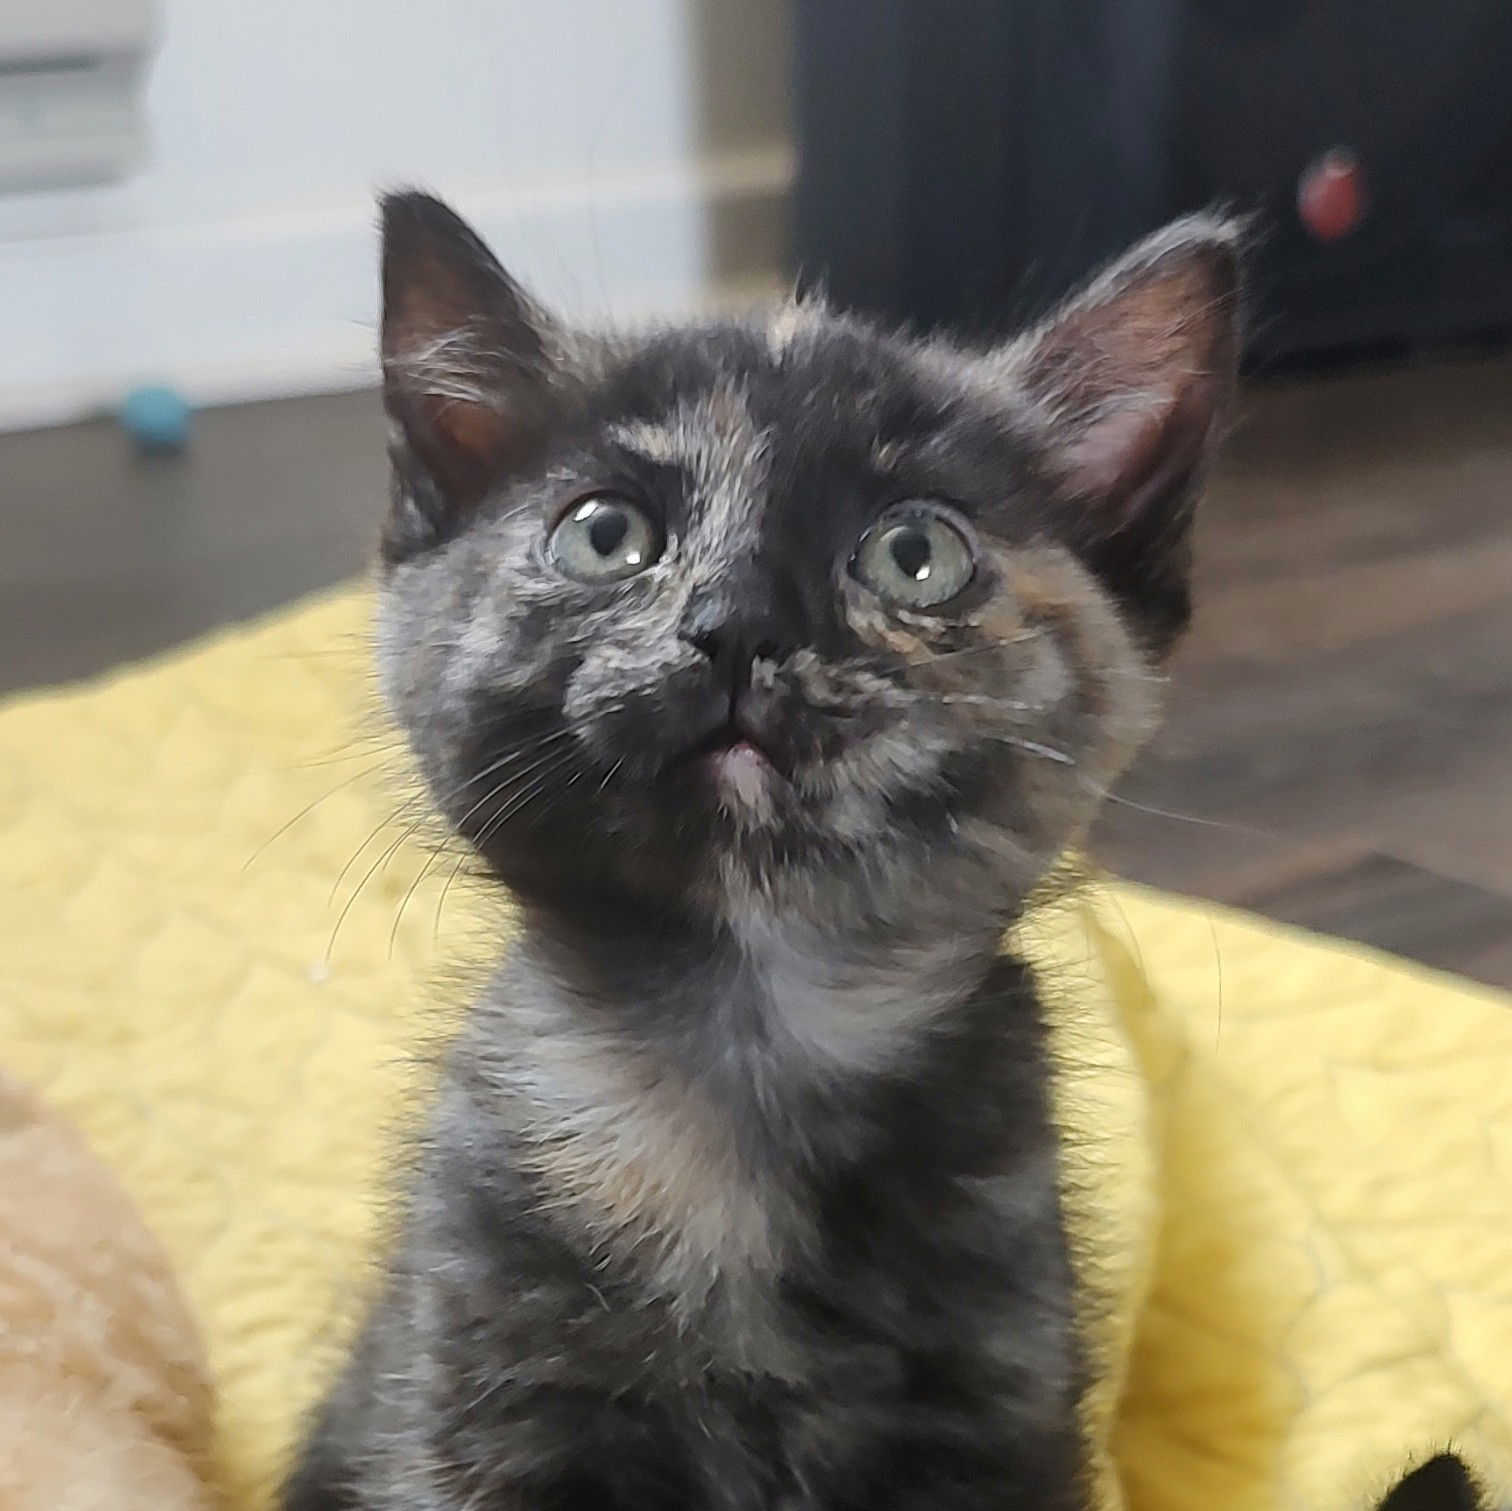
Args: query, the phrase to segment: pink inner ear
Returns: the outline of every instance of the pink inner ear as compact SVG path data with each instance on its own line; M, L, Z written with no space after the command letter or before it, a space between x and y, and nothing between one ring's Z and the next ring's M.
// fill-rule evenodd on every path
M444 207L424 199L388 204L383 275L384 304L381 339L386 407L399 424L412 451L450 502L466 506L480 500L511 467L526 462L547 401L545 348L539 320L526 298L472 233Z
M1163 406L1160 411L1132 405L1092 421L1069 443L1062 454L1066 477L1076 493L1110 498L1123 496L1149 471L1160 444L1169 409Z
M430 414L430 421L439 439L463 455L464 459L490 469L501 460L507 448L510 432L507 418L496 405L454 397L431 394L424 399Z
M1198 471L1234 369L1236 273L1231 233L1204 223L1187 227L1179 223L1136 250L1058 312L1030 340L1022 356L1024 385L1045 407L1047 460L1072 493L1103 514L1105 527L1118 530Z
M1068 483L1077 494L1100 500L1114 529L1135 519L1164 489L1175 484L1201 464L1215 416L1218 384L1210 372L1185 372L1175 391L1130 396L1129 405L1091 421L1067 446L1063 454Z
M404 427L411 445L445 493L457 503L473 502L491 487L509 454L516 434L509 417L498 405L449 394L442 374L411 375L405 382L390 384L389 403Z
M415 448L446 493L463 502L484 488L509 443L505 417L481 398L467 396L485 372L474 350L473 328L480 319L480 292L469 283L468 270L435 255L419 254L407 261L405 281L393 290L384 313L383 344L389 397Z

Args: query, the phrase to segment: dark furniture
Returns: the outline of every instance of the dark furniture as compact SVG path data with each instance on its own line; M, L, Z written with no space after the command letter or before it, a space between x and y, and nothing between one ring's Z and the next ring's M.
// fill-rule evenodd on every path
M1219 203L1256 216L1254 362L1423 348L1493 337L1512 329L1512 4L1500 0L870 0L796 0L799 168L794 247L801 275L824 282L837 302L924 324L993 331L1039 310L1106 257L1178 212ZM1354 175L1323 236L1298 214L1299 189L1309 170L1339 148Z

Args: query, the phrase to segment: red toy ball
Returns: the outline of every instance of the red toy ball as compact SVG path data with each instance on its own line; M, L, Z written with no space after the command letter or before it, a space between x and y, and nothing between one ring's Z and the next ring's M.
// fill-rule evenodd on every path
M1305 171L1299 182L1297 200L1298 215L1302 223L1316 239L1327 242L1336 241L1356 230L1364 218L1366 205L1363 175L1358 159L1348 149L1338 148L1328 152Z

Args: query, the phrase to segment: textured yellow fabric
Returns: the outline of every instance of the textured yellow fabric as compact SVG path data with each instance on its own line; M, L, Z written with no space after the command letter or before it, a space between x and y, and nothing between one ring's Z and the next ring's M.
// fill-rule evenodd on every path
M344 593L96 686L24 700L0 711L0 1063L38 1082L114 1166L180 1265L220 1382L223 1469L241 1508L264 1508L294 1429L353 1316L377 1229L384 1149L424 1084L416 1047L435 1038L506 919L462 879L442 898L453 860L430 867L365 719L365 597ZM1179 1511L1362 1507L1400 1471L1451 1445L1512 1498L1512 1008L1505 999L1438 975L1209 908L1118 885L1034 919L1027 936L1054 990L1068 1201L1088 1294L1086 1333L1103 1382L1090 1404L1104 1505Z

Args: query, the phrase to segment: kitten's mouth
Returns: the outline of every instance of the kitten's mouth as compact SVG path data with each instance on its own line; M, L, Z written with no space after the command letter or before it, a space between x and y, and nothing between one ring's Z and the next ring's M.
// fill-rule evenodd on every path
M731 719L694 743L680 758L680 763L717 767L732 764L757 770L764 768L775 776L782 775L776 755L760 737Z
M686 748L675 764L693 772L708 782L723 804L732 802L745 807L763 804L777 786L786 784L789 774L781 746L736 704L725 720Z

